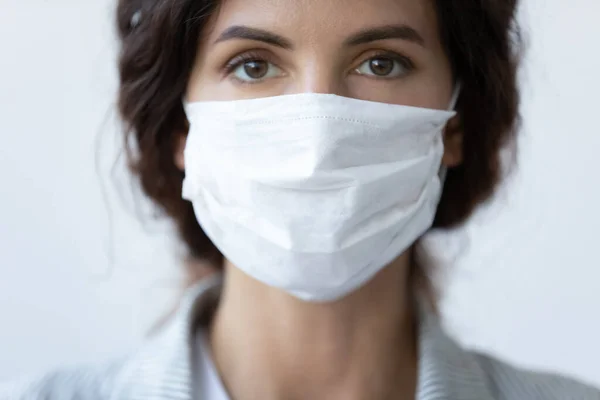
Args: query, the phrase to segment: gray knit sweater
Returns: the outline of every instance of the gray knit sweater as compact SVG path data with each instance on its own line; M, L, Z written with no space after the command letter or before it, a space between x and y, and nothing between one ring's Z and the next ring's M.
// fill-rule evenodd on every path
M212 400L198 399L193 382L195 359L198 355L194 340L194 327L218 295L220 288L219 279L208 279L200 283L188 292L176 314L160 333L143 345L140 350L129 356L106 365L53 372L44 376L0 385L0 400ZM419 337L419 375L416 400L600 400L600 391L567 378L517 369L490 357L464 350L443 332L436 317L430 313L421 318Z

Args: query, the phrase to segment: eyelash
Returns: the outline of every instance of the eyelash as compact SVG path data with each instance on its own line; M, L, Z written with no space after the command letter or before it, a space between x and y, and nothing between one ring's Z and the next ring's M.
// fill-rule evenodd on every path
M273 64L275 64L270 57L257 51L248 51L233 58L225 64L224 69L224 74L225 76L229 75L235 71L240 66L247 62L256 61L264 61ZM250 83L244 81L242 83Z
M415 69L415 66L412 60L408 57L402 55L395 52L389 51L381 50L375 52L368 57L363 59L359 65L361 65L365 62L369 60L380 58L388 58L399 63L409 72ZM377 78L380 79L386 79L384 78Z
M224 76L229 76L240 66L247 62L256 61L263 61L277 66L275 62L272 61L272 58L257 51L249 51L236 56L228 61L223 68ZM409 72L415 69L415 65L411 59L395 52L381 50L374 53L368 57L363 59L359 65L369 60L384 57L391 59L401 64ZM239 83L248 84L260 83L263 80L249 81L245 81L236 79ZM384 77L382 78L374 78L377 79L387 79Z

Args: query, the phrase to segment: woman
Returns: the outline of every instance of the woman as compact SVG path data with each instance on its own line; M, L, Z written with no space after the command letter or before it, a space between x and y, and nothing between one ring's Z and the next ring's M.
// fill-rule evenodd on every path
M5 390L2 398L35 399L435 399L600 399L600 391L558 376L519 370L487 356L463 350L443 333L436 318L434 292L414 245L430 227L449 228L462 223L478 205L491 196L501 176L499 150L513 142L518 119L516 0L428 0L221 0L120 0L117 13L121 44L120 67L120 112L136 147L130 151L133 172L138 175L146 193L172 218L189 250L192 284L177 312L154 338L135 354L103 367L59 372Z

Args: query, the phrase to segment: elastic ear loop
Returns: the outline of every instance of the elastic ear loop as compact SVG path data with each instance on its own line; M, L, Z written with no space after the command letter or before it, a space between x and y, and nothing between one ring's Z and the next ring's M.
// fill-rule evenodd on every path
M448 109L452 112L455 108L462 89L462 85L461 81L457 81L452 95Z

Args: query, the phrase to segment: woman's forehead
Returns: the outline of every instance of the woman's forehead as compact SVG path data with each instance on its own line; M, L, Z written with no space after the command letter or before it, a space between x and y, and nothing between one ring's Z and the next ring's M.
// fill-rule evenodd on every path
M356 32L381 26L408 26L420 34L426 43L437 40L437 22L435 10L431 0L267 0L223 0L212 19L209 30L205 34L209 40L216 40L222 32L233 26L247 26L279 33L292 39L305 42L318 42L326 39L341 40Z

